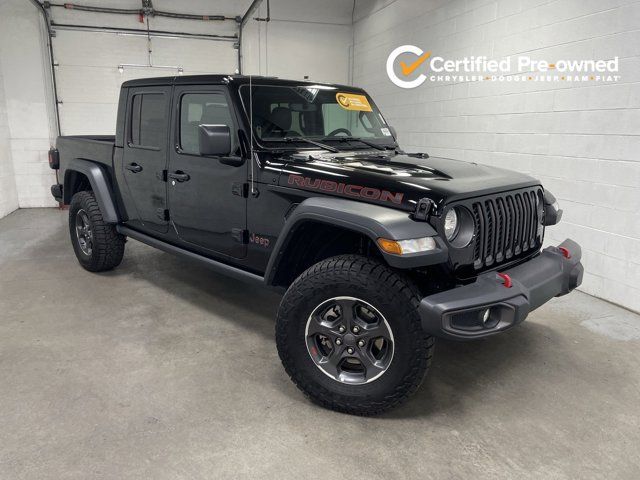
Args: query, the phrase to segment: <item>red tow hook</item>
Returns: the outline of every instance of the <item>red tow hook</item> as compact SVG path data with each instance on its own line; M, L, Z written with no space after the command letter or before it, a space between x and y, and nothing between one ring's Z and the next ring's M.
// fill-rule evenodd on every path
M497 273L497 275L503 279L503 283L504 287L509 288L513 287L512 286L512 280L510 276L508 274L504 273Z
M571 255L568 249L564 247L558 247L558 248L561 252L563 256L564 257L568 259L572 258L571 257Z

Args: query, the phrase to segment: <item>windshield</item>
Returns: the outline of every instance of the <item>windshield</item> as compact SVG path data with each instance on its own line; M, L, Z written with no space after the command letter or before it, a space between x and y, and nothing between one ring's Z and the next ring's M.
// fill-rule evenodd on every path
M380 145L394 145L395 143L389 128L381 114L369 96L361 93L324 85L296 85L287 86L243 85L240 89L243 104L247 114L252 119L255 136L262 142L279 142L295 140L295 137L326 141L341 141L361 138ZM250 105L253 111L250 116Z

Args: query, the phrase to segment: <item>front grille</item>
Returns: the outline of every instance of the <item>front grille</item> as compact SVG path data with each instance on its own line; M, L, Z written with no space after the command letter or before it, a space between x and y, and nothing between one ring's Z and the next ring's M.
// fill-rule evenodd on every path
M474 249L474 269L478 270L502 263L541 246L543 230L539 229L538 202L542 200L542 191L538 188L515 192L511 192L474 201L471 206L475 222Z

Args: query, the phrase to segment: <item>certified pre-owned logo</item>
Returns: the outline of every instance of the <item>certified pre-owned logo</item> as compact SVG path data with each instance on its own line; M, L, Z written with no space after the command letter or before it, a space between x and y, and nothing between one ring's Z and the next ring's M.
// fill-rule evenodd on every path
M425 52L417 46L411 45L403 45L393 50L388 57L386 65L387 74L392 82L399 87L407 89L418 87L427 79L427 75L421 74L411 81L407 79L423 62L429 58L431 51ZM395 71L395 60L402 55L408 53L417 56L409 65L404 61L400 61L401 72L402 78L397 75Z
M509 56L498 59L492 59L484 55L455 58L444 58L440 56L431 56L431 51L426 51L414 45L404 45L394 49L387 58L386 71L389 78L396 86L406 89L419 87L427 80L434 82L471 82L486 81L509 82L597 82L616 82L620 80L619 69L619 60L617 56L607 60L590 58L576 59L558 58L551 60L530 57L525 55Z

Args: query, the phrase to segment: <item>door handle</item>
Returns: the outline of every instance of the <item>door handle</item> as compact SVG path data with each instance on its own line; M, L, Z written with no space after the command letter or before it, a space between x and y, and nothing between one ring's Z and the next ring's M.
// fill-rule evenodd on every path
M183 182L187 181L191 178L188 174L181 171L178 171L174 172L168 173L168 178L170 178L179 182Z
M127 165L124 167L128 170L129 170L134 173L138 173L142 171L143 169L144 168L136 163L131 163Z

